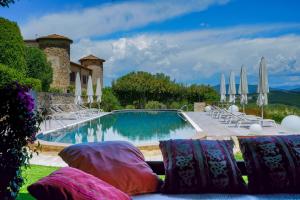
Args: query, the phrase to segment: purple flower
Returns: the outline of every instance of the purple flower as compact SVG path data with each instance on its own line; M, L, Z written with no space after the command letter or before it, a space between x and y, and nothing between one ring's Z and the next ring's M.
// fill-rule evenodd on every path
M28 112L32 112L34 108L34 100L28 92L23 88L17 88L19 89L18 92L17 96L19 100L20 100L27 110Z

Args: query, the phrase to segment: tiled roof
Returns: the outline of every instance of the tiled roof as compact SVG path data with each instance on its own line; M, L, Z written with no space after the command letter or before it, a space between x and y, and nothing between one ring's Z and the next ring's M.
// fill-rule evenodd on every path
M37 40L44 39L54 39L63 40L67 40L71 42L72 44L73 41L69 38L61 35L55 34L51 34L49 35L37 38Z
M79 67L82 68L92 71L92 70L86 67L74 62L70 61L70 65L74 65Z
M106 61L93 55L89 55L87 56L82 58L78 61L87 60L99 60L103 62L104 62Z

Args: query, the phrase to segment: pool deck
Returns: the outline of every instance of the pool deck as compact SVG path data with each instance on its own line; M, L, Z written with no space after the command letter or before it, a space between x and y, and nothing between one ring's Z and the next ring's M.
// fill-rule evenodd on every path
M208 113L202 112L184 112L184 114L190 123L195 127L196 133L193 139L205 138L210 139L222 139L237 138L233 136L250 136L254 135L248 128L244 128L228 127L217 119L215 119L208 115ZM34 155L31 160L31 164L43 165L52 166L58 166L62 167L67 165L58 155L59 150L65 147L58 144L57 149L48 148L48 150L42 149L39 155ZM47 132L62 128L61 122L66 126L71 126L77 123L86 121L108 114L104 112L96 115L85 118L81 118L80 120L60 120L60 122L54 120L50 122L52 124L43 123L41 128L41 132ZM160 151L158 145L149 145L151 146L138 147L142 152L146 160L150 161L162 160L162 156ZM255 135L272 135L289 134L284 130L278 124L278 127L263 127L263 131L259 134ZM47 144L47 142L43 145Z

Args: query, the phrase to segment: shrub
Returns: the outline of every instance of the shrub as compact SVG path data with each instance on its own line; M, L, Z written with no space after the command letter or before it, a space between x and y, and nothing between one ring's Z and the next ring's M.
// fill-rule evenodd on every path
M34 111L34 101L28 93L28 88L16 84L3 87L0 91L1 95L0 108L0 175L1 179L0 190L0 199L6 199L8 200L15 199L22 184L23 180L21 173L21 167L23 166L27 167L29 163L29 160L32 156L33 150L29 148L28 144L33 142L35 140L35 136L39 128L40 120L39 114Z
M0 63L1 63L7 66L15 69L19 71L20 73L25 74L26 72L25 49L24 51L25 46L19 28L17 24L6 19L0 17Z
M126 105L125 109L135 109L135 106L133 105Z
M100 105L100 108L107 112L114 110L122 109L121 108L120 104L118 100L112 91L112 89L110 88L105 88L101 91L103 92L102 99L102 101Z
M47 60L46 56L43 51L35 47L25 47L26 60L27 66L27 74L26 72L27 77L35 78L41 80L42 86L42 90L44 91L48 91L52 82L53 78L53 70L50 63Z
M51 89L50 87L48 91L51 93L59 93L59 94L63 93L63 90L59 88L51 87Z
M145 109L166 109L166 105L164 105L164 104L157 101L151 101L147 102L147 104L145 105Z
M7 67L7 66L0 64L0 78L1 76L0 83L0 88L2 88L6 85L11 84L15 82L18 82L22 84L32 88L37 91L40 91L41 89L41 84L40 80L31 78L25 78L25 76L21 73L15 69Z
M69 85L67 89L68 93L75 94L75 86L73 85Z

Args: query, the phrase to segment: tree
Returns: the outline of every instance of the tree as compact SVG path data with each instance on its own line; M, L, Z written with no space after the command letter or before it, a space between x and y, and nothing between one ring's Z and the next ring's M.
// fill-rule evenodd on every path
M6 19L0 17L0 63L1 63L9 67L14 68L20 72L21 73L25 74L26 72L25 50L24 49L25 47L24 42L17 24Z
M0 0L0 6L5 7L9 7L9 4L15 3L15 0Z
M25 51L27 67L27 74L26 72L27 77L30 77L35 78L41 80L42 86L42 90L44 91L48 91L52 82L53 78L53 70L50 63L47 60L46 56L43 51L38 48L34 47L25 47Z
M101 107L104 111L109 112L113 110L116 110L121 108L120 104L117 98L114 94L111 88L104 88L103 91L102 99L100 107L100 109Z

